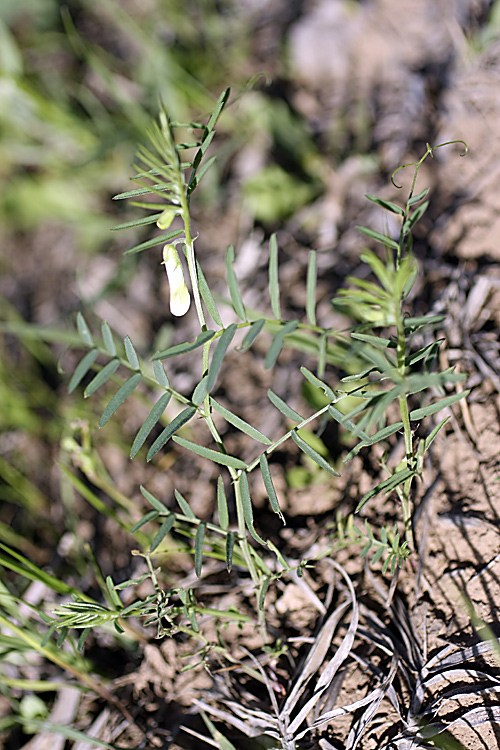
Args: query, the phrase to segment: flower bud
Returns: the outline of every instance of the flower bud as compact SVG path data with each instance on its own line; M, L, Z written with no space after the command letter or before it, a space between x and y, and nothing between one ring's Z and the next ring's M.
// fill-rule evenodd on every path
M184 279L183 268L177 251L175 245L169 244L164 246L163 251L163 255L164 263L170 287L170 310L173 315L181 317L188 312L190 305L190 295Z
M168 206L168 207L164 209L157 221L156 224L159 229L164 230L168 229L172 223L173 220L178 213L176 208L172 206Z

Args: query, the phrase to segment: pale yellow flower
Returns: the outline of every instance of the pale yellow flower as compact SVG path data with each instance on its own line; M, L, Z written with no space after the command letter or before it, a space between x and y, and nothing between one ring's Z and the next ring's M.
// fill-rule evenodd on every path
M170 310L172 314L179 317L185 315L189 309L190 305L190 294L185 282L183 268L175 245L169 244L164 246L163 251L163 255L164 263L170 287Z

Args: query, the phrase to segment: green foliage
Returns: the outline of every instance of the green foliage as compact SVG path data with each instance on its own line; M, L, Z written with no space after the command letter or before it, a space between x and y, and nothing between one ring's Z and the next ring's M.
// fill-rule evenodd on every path
M176 142L176 126L162 109L159 123L149 129L150 148L142 146L138 156L141 164L134 179L142 187L119 195L120 199L154 194L157 226L168 229L172 217L181 222L182 228L131 248L134 253L168 241L183 243L200 331L194 342L182 342L152 355L153 372L148 362L138 355L129 336L124 339L125 356L118 356L111 329L103 323L103 343L95 339L81 314L77 319L78 330L83 344L89 348L69 384L73 391L92 369L99 369L85 388L85 396L95 392L122 369L132 371L106 405L99 424L103 427L142 381L163 392L151 408L132 445L131 457L137 457L155 426L164 419L165 409L174 401L180 409L148 448L147 461L156 457L171 438L178 447L229 472L234 493L237 531L231 527L228 503L222 475L217 478L218 525L196 517L187 500L175 490L181 513L175 513L144 489L143 494L154 507L132 526L132 533L159 522L145 554L156 595L123 609L113 597L113 608L86 607L80 599L56 612L55 628L88 627L137 615L157 624L159 634L178 626L177 617L185 616L198 633L197 617L202 611L191 590L161 590L150 557L172 544L172 534L189 542L196 575L200 577L205 556L225 560L227 571L242 565L254 584L259 612L265 616L264 597L274 578L268 567L266 549L276 554L282 573L290 569L276 546L256 531L252 497L252 473L258 468L273 511L286 523L271 474L270 459L277 448L290 439L318 471L338 477L321 442L308 427L332 418L356 440L344 462L377 443L386 444L397 431L404 435L405 457L398 466L380 465L386 476L358 500L357 513L378 494L396 493L401 504L403 532L395 525L375 533L367 519L362 531L351 516L338 522L332 542L332 551L348 544L361 545L360 557L370 556L372 565L382 560L382 571L394 574L412 552L412 482L421 474L424 455L446 420L434 427L425 439L415 439L411 424L446 409L467 393L455 393L411 409L410 400L423 404L422 394L431 388L442 390L462 378L451 371L434 371L440 341L414 348L415 333L438 322L436 317L408 318L405 305L418 273L417 263L411 252L411 232L427 208L426 191L412 195L420 164L433 150L429 147L415 167L412 187L404 208L370 195L367 199L402 219L398 240L361 226L363 236L385 248L382 257L367 248L360 257L371 271L373 280L352 276L349 289L341 290L333 304L349 314L355 324L350 333L350 344L343 350L344 361L360 362L360 369L334 386L307 368L301 368L315 412L304 417L272 390L268 390L269 401L292 426L273 440L212 397L229 351L242 356L264 331L270 341L263 366L273 370L284 347L297 345L294 336L298 331L315 349L321 373L329 356L327 340L337 334L316 324L316 255L309 254L304 321L281 319L278 243L274 234L269 242L269 284L271 316L254 315L246 309L234 267L235 251L230 246L225 254L229 305L239 321L223 326L209 284L196 258L190 223L189 198L214 160L206 157L216 124L230 94L226 90L219 98L206 126L196 122L183 127L200 135L190 144ZM160 363L201 351L200 379L192 394L182 394L172 385ZM229 454L212 417L213 412L255 443L259 456L251 460ZM207 424L215 447L177 434L188 422L195 436L197 417ZM216 326L212 331L206 328L204 302ZM388 422L388 414L395 405L400 418ZM195 155L190 161L183 161L188 146ZM245 332L242 343L237 345L239 331ZM102 366L95 363L102 358L110 360ZM261 552L251 546L251 539L260 546ZM341 409L345 398L350 408Z
M228 88L219 97L206 123L172 121L162 103L159 120L148 129L148 143L138 150L134 189L115 195L116 200L127 199L150 214L117 225L116 230L153 225L160 233L129 248L125 253L135 255L165 244L177 250L170 285L189 283L198 325L191 339L145 355L127 335L121 345L108 323L103 321L97 336L80 312L75 319L81 348L86 349L68 382L69 394L82 387L84 397L104 394L99 426L108 431L121 406L138 398L149 401L148 412L130 447L130 458L160 463L167 451L181 452L194 462L210 466L217 503L215 519L197 517L189 497L174 489L175 507L141 488L149 509L138 519L131 512L131 503L106 483L90 451L66 437L64 448L78 455L81 474L99 489L105 489L119 507L111 509L95 491L64 465L61 474L101 513L134 535L148 572L118 583L101 575L102 602L95 601L29 562L26 556L1 543L0 566L30 580L38 580L58 593L73 597L45 615L47 631L34 648L55 661L59 648L77 630L77 648L81 650L92 628L113 626L118 637L123 635L128 619L139 618L145 626L154 625L159 638L179 631L203 642L201 618L208 615L217 621L250 622L249 615L206 607L197 598L194 584L166 585L162 577L164 557L174 549L191 559L195 577L202 578L211 560L252 584L257 624L266 633L266 598L276 581L291 573L298 575L315 560L287 560L255 513L255 487L264 486L270 508L284 525L287 519L273 477L273 456L286 442L304 464L331 481L339 475L340 456L330 454L320 435L329 421L336 422L349 438L344 463L376 444L382 444L381 477L358 501L355 513L367 512L375 495L396 493L401 509L400 522L377 530L366 518L360 525L354 514L338 519L327 554L333 557L340 548L353 544L361 556L393 577L413 552L412 520L414 480L422 476L424 456L446 420L430 425L424 438L415 438L412 422L426 420L467 396L467 392L447 394L446 389L461 379L455 372L436 370L440 341L422 344L419 336L442 319L435 316L411 317L411 294L419 269L411 250L413 229L428 208L427 191L413 195L417 174L431 147L415 165L413 182L404 207L369 194L368 200L402 221L398 238L360 226L361 235L379 249L362 251L363 273L349 278L349 288L340 291L333 304L353 321L348 335L322 327L317 308L317 258L313 250L308 257L304 310L291 319L284 318L279 273L279 249L276 234L269 239L268 310L254 312L245 302L245 291L237 278L236 251L229 245L225 258L226 297L216 297L196 255L189 200L215 162L209 153L220 118L229 102ZM308 352L317 368L301 368L308 404L298 410L272 389L267 390L268 403L280 420L278 434L270 436L216 399L218 383L229 357L245 357L258 340L266 370L277 369L285 347ZM308 199L297 188L283 190L280 180L276 194L286 194L285 205L268 202L269 215L256 205L254 211L265 222L294 211ZM189 393L177 387L171 360L188 355L197 382ZM404 459L395 466L385 458L397 432L404 436ZM119 593L148 581L152 593L124 605ZM303 181L309 197L318 189L306 153L299 150L301 167L310 177ZM237 430L244 438L244 455L233 455L223 437ZM334 382L325 365L336 364L347 376ZM306 714L301 707L292 725L297 732ZM344 575L354 611L355 599L351 583ZM291 712L298 695L286 699ZM224 324L221 305L232 322ZM218 644L219 652L229 657L223 645Z

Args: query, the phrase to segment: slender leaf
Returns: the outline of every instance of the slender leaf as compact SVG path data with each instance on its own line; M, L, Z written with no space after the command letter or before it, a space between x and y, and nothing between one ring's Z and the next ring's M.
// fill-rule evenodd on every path
M135 437L130 454L130 458L134 458L144 443L148 436L160 419L166 408L170 400L171 396L170 392L165 392L153 406L147 418Z
M380 233L372 229L364 227L358 226L356 227L361 233L370 238L376 240L381 243L390 248L396 250L399 248L398 243L386 235Z
M98 349L92 349L84 355L84 356L77 366L70 380L68 387L68 393L72 393L82 380L90 369L96 360L98 355Z
M206 523L203 522L198 525L195 536L195 574L199 579L201 575L202 560L203 554L203 547L206 527Z
M407 231L413 228L413 227L419 220L423 215L427 209L429 205L429 201L425 201L412 213L407 222Z
M365 197L372 202L389 211L402 216L404 215L404 210L398 205L386 200L370 194L366 194Z
M76 318L78 332L83 342L88 346L93 346L93 339L89 328L82 314L78 311Z
M153 495L143 486L141 486L140 489L142 495L159 513L163 514L167 514L170 512L166 506Z
M381 492L388 493L394 490L398 486L404 483L406 480L415 475L415 472L407 468L406 468L396 472L387 479L382 482L365 494L358 504L355 511L357 514L368 500Z
M245 469L247 465L244 461L233 456L228 455L221 452L213 450L174 435L174 441L183 447L201 456L219 464L238 469Z
M417 409L411 411L409 416L411 421L418 421L428 416L438 412L465 397L470 393L470 389L465 391L457 393L442 399L436 403Z
M198 150L192 162L192 172L190 176L187 189L189 194L197 185L196 174L201 162L213 139L215 132L214 131L206 133L202 143L194 144L186 144L187 149L198 147ZM179 148L178 144L177 148Z
M206 126L207 131L210 132L214 128L217 121L221 113L229 98L230 93L230 89L228 86L220 95L218 99L215 107Z
M188 187L188 192L190 193L197 187L208 170L216 160L216 156L214 154L202 164L202 165L192 177L190 180Z
M192 395L191 400L195 405L199 405L202 403L209 392L209 377L207 373L200 381L195 388Z
M326 331L320 335L318 343L318 366L317 371L319 377L323 377L325 372L326 366L326 355L328 335L328 331Z
M235 351L243 352L247 351L251 346L259 334L266 323L266 319L260 319L253 322L244 338L242 343L240 347Z
M369 436L363 430L359 428L357 424L350 419L345 415L338 409L332 405L328 406L328 411L331 417L340 424L348 429L355 437L364 439L369 439Z
M417 317L409 317L404 319L404 325L405 331L412 331L424 325L439 323L446 319L446 315L441 315L432 315Z
M217 307L200 265L197 260L197 269L199 289L202 298L210 315L215 323L221 328L224 327Z
M147 455L147 461L150 461L156 454L177 431L179 429L191 419L196 412L196 408L193 406L189 406L176 416L166 428L162 432L150 448Z
M266 455L263 453L260 457L259 462L264 483L272 509L280 518L285 526L286 522L280 508L279 503L272 479Z
M254 528L253 521L253 511L249 487L248 477L246 472L243 472L238 479L241 501L245 522L249 532L254 539L261 544L266 545L265 541L258 535Z
M178 490L174 490L175 497L183 515L187 518L194 520L197 518L194 513L185 499L182 495Z
M227 531L229 524L229 514L227 500L225 492L224 483L222 477L219 475L217 483L217 500L218 510L219 524L222 529Z
M102 336L104 345L107 352L111 357L116 357L116 348L112 333L110 327L106 321L103 321L101 325Z
M135 349L129 336L124 337L124 343L127 359L129 363L134 370L140 370L140 364Z
M427 194L429 192L429 188L425 188L417 195L412 197L408 200L407 205L410 206L414 205L424 198Z
M143 195L146 195L153 192L166 192L171 190L171 186L164 183L158 183L150 186L138 188L115 195L112 199L115 200L121 200L133 198ZM141 173L138 173L133 179L141 177ZM145 173L144 177L149 175L154 173L153 172Z
M117 231L155 223L162 215L163 211L158 213L135 220L124 223L111 227L111 231Z
M234 545L236 534L230 531L227 535L226 540L225 554L227 571L231 573L232 565L233 553Z
M351 338L370 344L381 349L389 348L396 348L396 343L388 339L381 337L375 336L367 334L352 332L351 334Z
M84 392L84 396L85 398L91 395L109 379L117 370L120 364L119 359L115 359L106 364L102 369L92 380L86 388Z
M215 399L211 398L210 403L214 410L226 419L226 421L254 439L266 445L271 445L272 441L265 435L242 419L218 403Z
M363 447L375 444L395 433L403 428L403 422L399 421L399 422L387 426L378 431L371 436L362 440L359 444L355 446L345 458L343 462L346 462L354 457Z
M157 360L164 359L195 350L197 348L201 347L215 335L215 331L207 330L199 334L195 341L191 343L189 342L182 343L156 353L153 357L153 361Z
M20 553L6 545L0 543L0 549L7 553L8 557L0 553L0 566L7 568L30 580L39 581L58 593L66 595L75 591L72 587L38 567Z
M436 437L439 432L445 424L449 421L450 417L446 417L432 430L430 434L426 437L424 445L424 452L426 452Z
M106 578L106 585L111 598L112 602L116 609L123 609L123 604L115 589L114 584L112 578L108 575Z
M277 320L281 320L280 295L278 273L278 250L276 234L272 234L269 243L269 288L271 303L271 308L274 316Z
M266 596L271 580L271 576L267 576L263 581L260 590L258 600L258 606L260 611L262 611L264 607L265 596Z
M295 429L294 429L291 434L293 440L299 448L315 462L319 466L325 470L333 476L340 476L321 455L310 446L304 439L300 437Z
M175 521L175 515L171 513L167 517L161 526L154 538L151 544L150 549L150 553L154 552L157 549L164 539L171 531Z
M276 362L284 346L284 340L287 335L291 333L299 326L299 320L291 320L282 326L274 338L265 359L265 369L271 369Z
M92 629L93 628L84 628L81 633L77 643L77 649L79 652L83 651L84 646L86 640Z
M435 360L439 352L439 350L444 339L441 339L434 341L411 354L405 359L405 364L410 367L425 358L427 362Z
M154 373L157 381L159 385L166 389L171 387L170 386L169 380L165 372L163 364L160 360L154 360L153 363Z
M236 276L233 268L234 258L234 250L231 245L227 247L226 258L226 272L227 282L233 307L233 308L238 316L242 321L246 321L246 312L243 303Z
M316 251L311 250L309 254L308 263L306 290L307 288L306 305L306 314L311 325L316 326L316 297L317 275L317 256Z
M300 370L303 375L309 382L313 386L322 390L327 398L331 401L336 401L337 398L334 392L328 385L318 378L311 372L305 367L301 367Z
M183 229L176 229L155 237L154 238L134 246L126 251L125 251L124 255L129 255L138 253L161 244L168 244L173 239L183 234Z
M272 404L286 417L292 420L292 421L299 422L303 421L303 417L294 410L276 394L270 389L267 392L268 397Z
M130 534L134 534L138 530L148 523L148 522L157 518L159 514L157 510L152 510L146 514L138 521L132 526L130 530Z
M129 378L119 389L107 405L99 421L99 428L105 425L118 408L120 407L141 381L142 375L138 373Z
M210 391L214 385L219 372L226 352L237 330L237 324L233 323L224 330L215 348L212 358L208 374L208 390Z

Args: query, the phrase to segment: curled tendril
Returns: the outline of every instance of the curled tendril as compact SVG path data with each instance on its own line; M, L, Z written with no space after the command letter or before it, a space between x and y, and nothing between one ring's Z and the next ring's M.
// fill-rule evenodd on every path
M395 188L401 189L403 186L396 183L394 179L396 173L405 168L410 166L416 168L412 185L412 191L414 186L419 168L423 162L429 155L432 157L434 151L442 147L458 143L463 144L464 148L464 152L459 157L464 157L468 152L468 146L466 142L460 139L448 141L432 147L427 143L426 146L426 151L419 161L404 164L399 166L391 175L391 181Z

